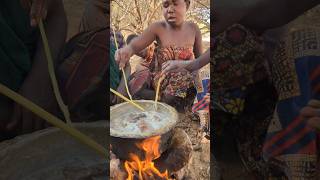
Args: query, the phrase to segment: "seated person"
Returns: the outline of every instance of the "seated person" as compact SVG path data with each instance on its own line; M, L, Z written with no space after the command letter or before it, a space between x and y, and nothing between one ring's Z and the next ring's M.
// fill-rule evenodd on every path
M202 36L199 27L194 23L186 20L186 13L190 6L190 0L180 0L175 2L169 1L163 1L163 13L165 20L156 22L150 25L141 35L136 38L127 46L117 51L116 56L116 60L122 68L129 60L131 56L139 52L149 46L153 41L157 41L158 46L155 51L149 70L146 74L144 82L146 86L151 87L154 91L157 87L159 82L158 81L163 78L161 75L161 67L163 63L169 60L177 60L175 59L189 60L199 56L202 52ZM189 105L191 105L195 94L195 88L192 79L192 74L188 72L177 72L166 75L160 86L160 101L164 102L170 105L175 106L178 110L182 110ZM169 13L170 10L174 10L174 14Z
M40 19L43 19L46 33L50 43L53 61L56 65L58 57L62 50L66 37L66 31L67 23L62 0L40 0L36 1L24 0L14 0L10 1L1 1L0 10L0 22L1 32L0 41L0 82L43 108L53 114L58 115L59 109L52 89L51 82L48 71L46 58L39 31L37 27ZM0 95L0 140L9 138L19 134L31 132L43 128L44 122L41 118L4 96Z

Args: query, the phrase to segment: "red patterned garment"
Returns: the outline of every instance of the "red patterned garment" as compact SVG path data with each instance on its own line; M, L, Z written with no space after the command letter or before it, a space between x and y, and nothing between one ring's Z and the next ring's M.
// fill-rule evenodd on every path
M130 91L134 94L141 90L141 88L145 88L156 89L159 78L161 71L161 67L164 62L171 60L187 60L194 59L193 48L191 47L181 47L169 46L167 47L160 47L156 48L152 61L147 64L149 64L148 68L135 73L132 76L129 84L130 88ZM189 72L176 72L174 73L169 73L163 81L161 85L161 95L169 95L177 97L184 98L187 96L187 92L190 88L194 87L193 78L192 74Z

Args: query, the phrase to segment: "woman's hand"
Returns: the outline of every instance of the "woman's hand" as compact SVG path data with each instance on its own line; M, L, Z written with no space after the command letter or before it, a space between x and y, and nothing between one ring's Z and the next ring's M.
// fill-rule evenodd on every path
M312 100L310 101L309 101L308 105L303 108L300 113L300 114L303 118L307 120L307 124L314 128L316 128L319 132L320 130L320 101L316 100Z
M48 10L48 8L49 0L21 0L21 3L25 8L30 9L29 16L30 14L30 23L32 27L33 27L37 26L40 21L46 19L47 14Z
M190 65L191 61L177 60L171 60L169 61L168 61L164 63L163 62L162 69L162 74L165 74L171 72L186 71L186 68Z
M131 47L130 46L126 46L126 47L118 49L115 53L115 59L118 64L120 69L124 68L127 63L133 55L133 51Z

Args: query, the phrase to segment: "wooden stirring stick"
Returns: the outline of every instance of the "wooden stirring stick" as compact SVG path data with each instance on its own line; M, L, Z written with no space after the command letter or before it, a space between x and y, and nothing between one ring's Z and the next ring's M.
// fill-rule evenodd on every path
M43 22L44 21L40 20L39 27L43 43L44 47L45 54L48 62L48 70L50 77L52 85L56 99L60 108L63 113L65 119L68 124L71 125L71 122L69 110L67 105L65 105L61 96L56 78L55 73L54 66L50 49L48 41L44 28Z
M110 91L124 100L128 102L138 108L143 111L145 111L144 108L137 104L133 101L127 98L121 94L111 88L110 87Z
M156 91L155 104L155 108L157 111L157 106L158 102L160 89L161 83L164 79L165 77L165 75L161 75L159 78L157 85Z
M107 158L107 151L103 146L99 144L89 137L82 133L76 129L64 123L64 122L53 115L49 113L34 103L15 92L0 83L0 93L8 97L32 112L42 118L49 123L59 128L64 132L70 135L82 143L93 149L100 155L104 158Z
M127 82L127 79L123 68L121 68L121 69L125 83L126 90L129 97L132 102L132 97L129 90ZM113 29L113 34L116 47L117 51L119 48L119 46L118 45L116 36L114 28Z

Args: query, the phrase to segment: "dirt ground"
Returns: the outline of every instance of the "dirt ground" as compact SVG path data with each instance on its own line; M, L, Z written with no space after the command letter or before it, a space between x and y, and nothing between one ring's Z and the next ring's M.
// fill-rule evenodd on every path
M190 161L186 168L185 174L184 178L187 180L206 180L210 179L210 141L203 137L203 133L202 132L199 128L200 128L199 123L199 119L191 114L192 113L188 112L183 114L181 113L179 114L179 118L180 122L177 125L177 127L183 129L188 135L192 143L193 147L193 153Z

